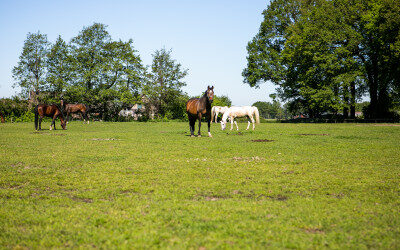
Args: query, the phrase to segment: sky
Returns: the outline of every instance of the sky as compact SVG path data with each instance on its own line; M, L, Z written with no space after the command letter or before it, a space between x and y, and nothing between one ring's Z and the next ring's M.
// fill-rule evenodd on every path
M164 48L168 50L172 48L172 58L189 70L188 75L184 80L187 85L182 89L191 96L201 95L206 89L208 85L213 85L215 94L228 96L232 100L232 104L240 106L252 104L257 101L271 101L269 95L275 92L275 86L269 82L263 83L257 90L243 83L242 71L246 66L247 44L257 33L263 19L262 12L268 5L268 0L147 0L115 1L95 0L45 1L0 0L0 97L9 97L17 94L21 90L13 87L12 68L17 65L27 34L39 32L47 35L49 42L54 43L59 34L67 43L84 28L96 23L105 24L113 40L127 41L132 38L134 47L138 52L144 65L151 65L153 51Z

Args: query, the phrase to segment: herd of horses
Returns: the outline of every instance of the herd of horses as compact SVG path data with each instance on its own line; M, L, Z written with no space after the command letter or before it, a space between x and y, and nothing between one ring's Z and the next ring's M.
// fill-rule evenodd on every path
M68 121L71 114L81 114L85 122L86 119L89 124L88 109L87 105L79 103L77 104L65 104L61 98L61 105L59 106L55 104L48 105L44 104L40 104L36 106L34 110L35 118L35 130L41 130L41 122L44 117L49 117L53 119L50 126L50 130L56 129L55 125L55 121L58 117L61 122L61 127L66 130L66 125ZM63 114L66 113L66 116Z
M194 137L194 133L196 120L198 120L199 125L198 136L201 137L201 121L204 116L208 125L208 136L212 137L210 129L213 119L216 123L220 113L223 114L221 121L220 120L222 130L226 129L226 124L229 118L231 125L231 131L233 128L233 124L235 123L237 130L239 129L235 118L240 117L248 117L248 125L246 130L248 130L250 125L250 120L253 125L253 131L255 128L255 121L259 124L259 113L257 107L252 106L234 107L236 106L229 107L225 106L225 107L216 106L212 107L212 103L214 98L214 86L208 86L202 97L189 99L186 104L186 111L188 115L191 136ZM65 130L69 115L73 114L80 113L84 119L89 123L88 112L88 107L84 104L65 104L61 98L61 105L51 104L53 105L40 104L36 106L34 111L35 115L35 130L41 130L41 124L42 120L45 116L53 119L50 126L50 130L55 129L55 121L58 117L61 122L61 127ZM64 113L67 115L65 119Z
M208 133L209 137L212 137L210 130L210 125L214 119L216 124L219 113L223 114L221 122L221 129L225 130L228 119L231 121L231 129L232 131L234 122L238 131L239 129L237 123L234 118L241 117L248 117L248 125L246 130L248 130L250 125L250 120L253 125L253 131L255 128L255 120L258 124L260 122L259 117L259 112L257 107L253 106L246 106L238 107L234 106L230 107L225 106L225 107L216 106L210 107L213 101L214 93L214 86L208 86L205 92L202 97L198 98L193 98L189 100L186 104L186 110L188 115L190 128L191 136L194 137L194 126L197 119L199 121L199 125L198 136L201 137L201 121L202 117L206 118L208 125Z

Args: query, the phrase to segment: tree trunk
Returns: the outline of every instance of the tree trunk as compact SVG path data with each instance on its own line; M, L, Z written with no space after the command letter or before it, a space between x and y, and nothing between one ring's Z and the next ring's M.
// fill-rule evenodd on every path
M350 89L351 98L350 101L350 117L351 119L355 119L355 109L356 97L356 93L355 82L351 82Z
M343 116L346 120L348 117L349 107L348 109L349 101L348 92L348 88L347 85L345 89L344 87L343 97L344 103L343 112Z

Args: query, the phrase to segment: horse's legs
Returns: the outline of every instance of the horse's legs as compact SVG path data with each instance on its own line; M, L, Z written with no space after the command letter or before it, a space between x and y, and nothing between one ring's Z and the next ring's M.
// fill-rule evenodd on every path
M69 122L69 116L70 112L68 111L67 110L66 119L67 125Z
M194 137L194 131L195 121L197 120L193 119L195 118L189 117L189 121L191 136Z
M200 112L198 115L199 124L198 137L201 137L201 120L202 116Z
M208 123L208 136L211 137L212 137L211 133L210 132L210 127L211 123L210 125L211 121L211 117L208 117L207 121Z
M52 130L52 126L54 126L54 130L56 130L55 121L57 117L58 116L54 115L53 118L52 122L50 126L50 130Z
M247 131L249 129L250 123L250 119L252 119L252 117L250 116L248 116L248 125L246 129Z
M253 116L250 117L253 127L253 131L255 128L255 121L253 117ZM249 123L250 123L250 122L249 121Z
M233 130L233 128L234 118L232 117L230 117L231 123L231 129L229 130ZM235 122L236 122L236 121L235 120ZM237 127L237 124L236 125Z
M43 117L41 116L39 116L39 130L41 130L41 124Z
M86 111L85 113L84 111L83 116L84 114L84 119L88 120L87 121L87 124L89 124L89 119Z
M215 123L217 123L219 113L217 110L215 113Z
M236 120L234 122L236 126L237 130L239 130L238 127Z

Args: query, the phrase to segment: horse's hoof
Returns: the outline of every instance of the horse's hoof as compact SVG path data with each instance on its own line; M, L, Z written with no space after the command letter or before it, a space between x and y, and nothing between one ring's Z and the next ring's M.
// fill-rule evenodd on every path
M191 137L196 137L193 135L191 135Z
M198 136L199 137L201 137L200 133Z

